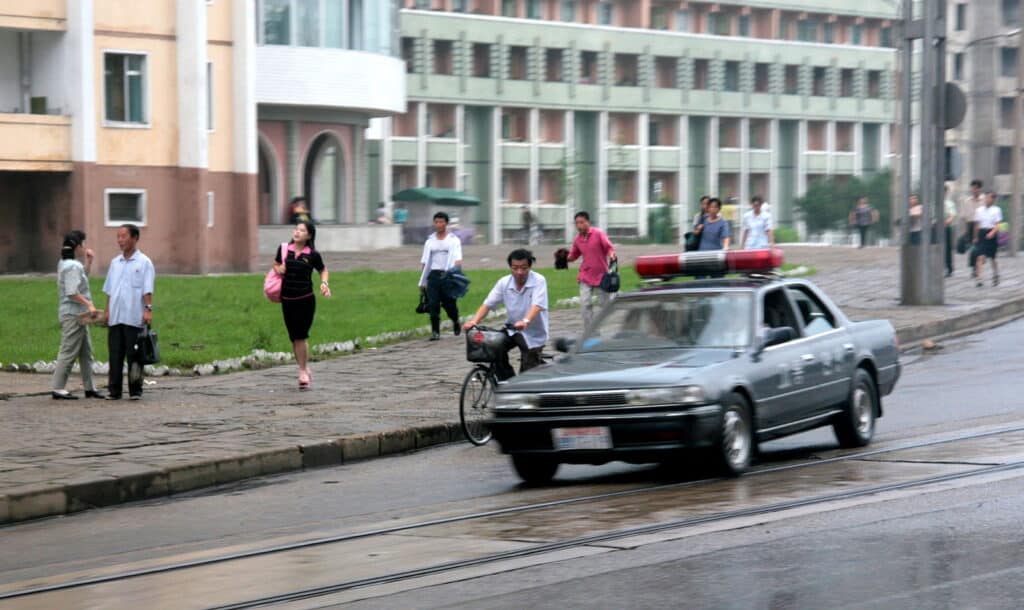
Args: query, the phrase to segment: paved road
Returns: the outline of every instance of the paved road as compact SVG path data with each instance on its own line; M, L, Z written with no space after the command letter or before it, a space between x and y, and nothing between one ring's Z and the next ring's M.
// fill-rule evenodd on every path
M457 439L457 392L467 368L463 341L448 336L442 342L410 341L314 364L315 390L297 394L292 366L213 377L156 379L143 402L53 401L48 398L48 376L0 373L0 417L6 424L0 432L0 523L190 489L251 476L398 452ZM854 319L889 318L900 331L904 346L913 340L1024 313L1024 258L1002 260L1002 285L977 289L962 268L947 284L947 305L935 307L899 307L898 252L895 248L864 249L792 246L785 248L788 261L817 268L814 279ZM419 248L402 248L389 251L331 256L334 268L389 270L417 265ZM503 266L507 247L471 246L465 250L465 269ZM550 319L554 335L577 333L581 327L576 311L555 311ZM622 247L620 256L627 265L638 254L674 251L663 247Z

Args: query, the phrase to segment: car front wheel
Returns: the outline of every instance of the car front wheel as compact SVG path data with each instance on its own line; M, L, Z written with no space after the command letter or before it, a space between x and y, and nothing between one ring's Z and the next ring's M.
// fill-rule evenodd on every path
M542 457L527 455L513 455L511 458L513 466L516 472L523 481L530 485L539 485L549 483L554 476L559 466L558 462Z
M738 393L732 392L725 395L722 400L722 413L718 441L715 448L715 458L721 470L729 476L737 476L749 469L755 452L753 424L750 407L746 399Z
M846 448L853 448L867 446L873 438L877 408L877 393L873 379L864 369L858 368L854 376L853 385L845 406L843 412L837 415L833 423L833 429L841 447Z

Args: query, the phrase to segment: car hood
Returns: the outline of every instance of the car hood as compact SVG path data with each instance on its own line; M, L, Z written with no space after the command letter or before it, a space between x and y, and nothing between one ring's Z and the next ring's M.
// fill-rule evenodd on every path
M498 392L552 392L585 391L665 386L691 382L704 369L733 359L735 354L733 349L676 349L672 350L637 350L572 354L557 362L532 369L523 375L513 378L499 388Z

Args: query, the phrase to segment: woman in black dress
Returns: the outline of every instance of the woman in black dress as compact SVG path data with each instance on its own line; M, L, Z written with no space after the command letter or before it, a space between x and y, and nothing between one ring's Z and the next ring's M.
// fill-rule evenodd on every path
M331 296L328 280L329 276L320 254L315 248L315 225L307 221L300 221L294 228L292 241L288 244L284 261L280 248L275 256L274 269L283 275L281 295L282 312L299 370L298 381L300 390L306 390L311 386L312 378L308 365L308 343L309 331L314 317L316 305L311 276L314 269L318 272L320 279L320 293L325 297Z

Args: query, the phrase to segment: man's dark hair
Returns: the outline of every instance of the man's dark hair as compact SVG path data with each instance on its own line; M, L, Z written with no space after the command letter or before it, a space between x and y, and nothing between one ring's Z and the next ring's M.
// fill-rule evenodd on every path
M972 187L977 186L978 188L982 188L983 187L983 183L980 179L975 179L970 182L970 186Z
M290 201L290 205L293 205L300 202L306 202L308 201L306 197L299 195L301 196L296 196L291 199Z
M513 260L526 260L531 268L536 259L531 251L521 248L511 251L507 258L508 265L511 266Z
M762 196L758 195L754 195L751 199L751 203L764 203L764 200Z
M588 222L590 222L590 216L588 212L586 211L578 211L574 216L574 220L581 217L585 219Z
M120 224L121 228L125 228L128 229L129 233L132 238L138 239L140 236L140 230L138 226L134 224L130 223L126 223L121 225Z
M433 215L433 220L439 219L443 219L446 223L450 223L450 218L448 214L444 212L438 212Z
M708 205L715 204L720 208L721 208L722 203L720 199L716 197L710 197L708 201Z

